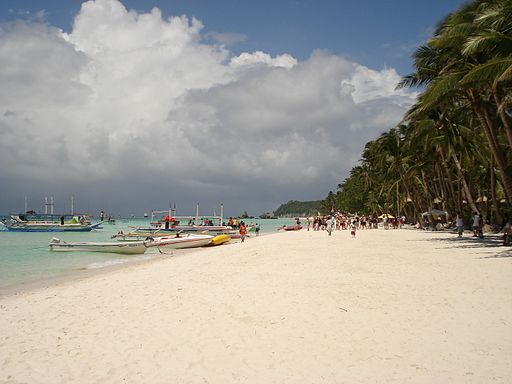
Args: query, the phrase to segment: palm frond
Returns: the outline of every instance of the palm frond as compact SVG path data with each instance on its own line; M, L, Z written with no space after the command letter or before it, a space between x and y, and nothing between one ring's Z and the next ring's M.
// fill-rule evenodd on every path
M465 86L473 85L476 86L484 84L485 85L495 85L499 81L504 81L498 79L510 68L512 71L512 57L505 59L495 59L483 64L476 66L470 71L461 79L460 83Z
M512 36L510 35L494 31L485 31L478 34L468 37L465 42L462 49L462 54L467 56L477 54L483 52L487 54L491 53L501 57L510 55L512 51Z
M463 76L463 74L459 72L453 72L455 73L450 73L439 76L431 82L420 97L420 101L423 106L423 110L431 109L437 105L446 103L451 101L455 95L460 89L459 81Z
M496 79L496 82L512 81L512 65L510 65L500 76L500 77Z

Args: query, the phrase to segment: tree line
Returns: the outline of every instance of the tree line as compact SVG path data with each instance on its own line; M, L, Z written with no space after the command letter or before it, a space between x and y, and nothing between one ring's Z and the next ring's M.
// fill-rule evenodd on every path
M400 123L366 144L359 164L351 169L349 176L337 186L336 194L332 190L322 202L322 211L327 212L333 209L370 214L391 213L406 216L411 219L421 220L421 213L437 208L452 214L459 211L466 215L477 212L495 223L499 223L510 214L512 191L512 0L478 0L464 5L441 20L430 39L413 54L414 72L402 78L397 88L419 88L420 94L416 103L408 110Z
M291 200L286 203L280 205L278 209L274 211L274 215L280 217L294 217L299 216L303 217L308 216L316 216L320 210L321 201L299 201Z

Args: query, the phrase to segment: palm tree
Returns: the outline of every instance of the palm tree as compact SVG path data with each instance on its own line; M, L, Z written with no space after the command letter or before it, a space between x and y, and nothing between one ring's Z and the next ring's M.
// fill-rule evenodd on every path
M480 3L486 3L477 1L448 16L439 26L433 39L428 42L428 50L425 46L416 52L415 65L420 66L415 74L407 76L399 83L398 87L426 84L426 88L420 97L419 102L409 113L409 118L436 108L448 109L454 106L464 107L477 117L499 172L505 191L508 202L512 202L512 178L509 173L507 159L503 152L501 143L496 131L496 122L493 118L493 112L498 110L492 98L492 90L474 86L473 82L466 76L488 60L489 52L478 52L471 55L463 55L462 48L470 36L478 30L474 21L478 14Z
M401 123L365 146L360 165L354 168L348 178L339 186L335 199L340 206L360 207L370 213L391 209L396 212L411 211L410 200L415 216L437 204L447 211L462 210L466 201L469 206L463 210L479 211L488 209L488 203L483 204L485 196L491 195L495 217L499 218L499 199L504 197L510 206L512 198L512 0L476 0L444 18L429 41L418 49L413 56L415 72L403 78L397 87L419 87L423 90L417 102L407 113ZM363 196L365 200L355 199L354 195Z

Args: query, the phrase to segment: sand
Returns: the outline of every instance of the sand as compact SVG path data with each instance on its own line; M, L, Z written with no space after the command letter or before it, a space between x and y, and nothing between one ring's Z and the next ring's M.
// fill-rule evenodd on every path
M512 383L512 249L471 238L457 239L455 234L402 229L359 231L353 240L347 231L336 232L330 237L324 232L301 231L262 236L238 243L181 254L154 261L0 298L0 383L468 383Z

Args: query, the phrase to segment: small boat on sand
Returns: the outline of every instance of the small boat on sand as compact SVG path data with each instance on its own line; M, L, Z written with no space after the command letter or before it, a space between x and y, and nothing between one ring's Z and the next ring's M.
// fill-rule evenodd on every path
M203 234L181 234L177 234L172 236L167 236L152 238L148 241L143 243L145 243L147 247L152 247L167 248L176 249L193 248L208 245L215 236Z
M279 230L290 231L294 231L301 230L303 227L300 225L287 225L289 226L284 225L281 227L277 229Z
M215 246L224 244L230 241L231 239L230 235L225 234L221 234L212 238L210 242L209 241L208 246Z
M57 238L53 238L49 245L51 251L75 251L98 252L108 253L131 254L144 254L149 245L149 241L129 242L66 242Z

